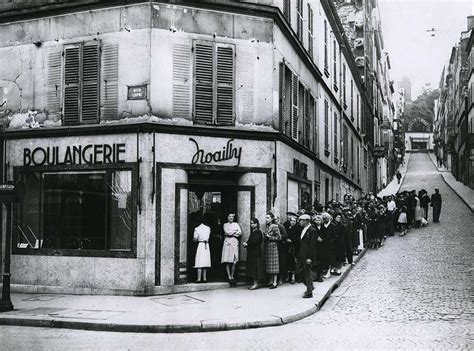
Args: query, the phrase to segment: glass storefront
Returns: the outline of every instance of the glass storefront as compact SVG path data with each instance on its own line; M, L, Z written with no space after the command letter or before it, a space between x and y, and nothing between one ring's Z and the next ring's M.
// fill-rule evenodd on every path
M18 172L16 184L20 199L17 211L16 225L17 241L17 249L29 249L44 250L48 249L63 250L131 251L132 244L132 170L97 170L89 171L42 172Z

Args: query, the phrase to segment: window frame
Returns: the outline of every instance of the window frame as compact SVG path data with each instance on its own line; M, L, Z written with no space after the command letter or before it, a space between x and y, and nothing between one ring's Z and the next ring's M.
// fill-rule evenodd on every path
M101 88L102 54L102 42L100 41L84 41L73 43L63 45L62 49L61 72L61 90L62 94L61 109L61 122L62 126L87 125L100 123L101 117ZM83 110L83 93L85 89L84 86L91 86L84 81L84 47L97 46L98 53L97 68L97 91L96 95L97 107L97 116L96 120L84 121ZM76 122L68 122L66 119L66 88L76 86L78 89L78 102L77 104L78 114ZM67 55L66 51L77 47L79 51L78 58L78 83L67 83L66 64Z
M236 44L217 42L198 39L200 40L193 40L192 46L193 52L192 65L193 75L192 116L193 124L200 125L225 126L235 126L236 121L235 110L236 101L235 96L236 72ZM212 111L211 122L204 122L196 121L196 93L197 79L196 74L197 70L196 61L197 56L196 53L196 45L205 45L211 47L212 55ZM232 50L232 108L232 123L219 122L218 107L218 90L219 86L218 79L218 48L231 48Z
M137 233L138 211L137 206L138 172L137 163L125 162L127 163L113 164L87 165L55 166L21 166L13 167L13 175L16 182L20 174L33 173L53 173L82 172L86 173L95 172L132 171L131 196L132 207L131 220L131 244L129 251L123 250L110 250L106 249L102 250L80 249L28 248L18 248L17 243L18 231L17 226L19 213L18 208L14 205L12 225L12 254L23 255L52 256L101 257L128 258L137 258ZM43 202L40 198L39 210L42 211ZM43 190L41 185L41 196ZM44 215L40 212L40 216ZM106 213L107 217L110 214Z

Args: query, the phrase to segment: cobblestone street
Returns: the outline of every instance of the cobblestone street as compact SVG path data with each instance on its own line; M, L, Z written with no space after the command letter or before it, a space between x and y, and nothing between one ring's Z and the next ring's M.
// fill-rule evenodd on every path
M474 304L472 300L472 230L474 223L472 214L457 196L444 182L426 154L412 154L402 190L425 189L431 194L436 186L444 198L440 223L430 223L428 227L420 229L412 229L406 237L391 236L380 250L370 250L334 293L319 312L298 322L280 327L239 331L193 334L149 334L115 333L37 328L11 327L2 326L1 343L16 349L20 347L27 349L92 349L96 348L117 349L268 349L347 349L388 348L411 349L472 349L474 340L473 329Z

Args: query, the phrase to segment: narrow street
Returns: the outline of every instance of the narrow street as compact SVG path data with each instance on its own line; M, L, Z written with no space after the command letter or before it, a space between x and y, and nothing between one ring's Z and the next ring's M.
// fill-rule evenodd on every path
M431 223L431 211L428 228L412 229L406 237L392 236L381 249L369 251L318 313L298 322L280 327L224 332L193 334L144 334L95 332L74 330L1 326L0 341L4 349L195 349L337 349L345 348L370 349L392 348L411 349L471 349L474 341L474 303L472 299L472 255L474 218L469 210L451 189L447 186L427 155L415 153L411 155L406 176L401 190L425 189L431 194L437 186L443 198L443 205L440 223Z

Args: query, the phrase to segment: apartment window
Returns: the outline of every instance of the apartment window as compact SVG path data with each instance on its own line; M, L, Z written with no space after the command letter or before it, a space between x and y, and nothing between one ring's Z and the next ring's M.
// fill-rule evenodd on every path
M201 41L194 42L195 60L194 102L194 123L199 124L234 125L234 66L235 62L234 55L234 46L232 45Z
M319 144L319 132L318 117L317 112L316 99L310 93L309 98L309 115L312 121L311 123L314 127L313 128L313 149L316 154L318 154Z
M106 254L113 252L126 252L130 254L133 247L133 236L135 204L132 194L132 169L115 169L66 171L20 172L16 177L20 202L17 210L16 227L17 242L16 249L53 250L66 250L65 253L82 252L83 255L99 251Z
M328 73L329 68L328 55L328 33L327 22L325 19L324 24L324 67L326 76L329 76L329 71Z
M283 14L285 18L291 26L291 0L284 0L283 3Z
M349 163L349 146L348 129L346 125L344 125L343 128L343 156L342 154L343 160L343 165L346 169Z
M334 152L334 157L337 161L338 155L338 122L337 113L334 112L333 132L333 136L334 136L333 140Z
M360 127L360 96L361 95L357 94L357 104L356 108L357 116L356 115L357 119L357 128L359 131Z
M280 131L286 135L298 141L298 128L299 100L299 81L298 77L285 63L281 63L280 92L281 99L280 110Z
M327 157L329 154L329 107L328 102L326 99L324 102L324 124L325 130L324 135L324 139L325 153Z
M303 39L303 0L297 0L297 36L298 38L302 43Z
M333 64L334 82L334 86L337 92L337 83L338 85L337 78L337 45L335 39L333 42Z
M100 75L100 42L87 42L75 44L65 46L63 54L64 58L64 78L63 125L71 125L95 123L99 123L99 117Z
M351 174L352 178L354 175L354 164L355 156L354 143L354 139L352 135L351 136L351 144L349 164L350 164Z
M359 182L360 180L360 147L361 146L357 145L356 160L356 176L358 180Z
M309 55L313 58L314 53L313 52L313 41L314 39L313 34L314 24L313 19L314 21L313 12L313 11L309 3L308 6L308 51Z
M314 132L313 132L315 108L314 99L311 94L310 91L305 89L304 92L304 104L303 127L303 145L310 150L314 150L314 144L313 140Z
M351 120L354 121L354 90L354 83L352 79L351 80Z
M346 107L346 67L345 63L343 63L342 68L342 80L343 98L343 103L345 109Z

